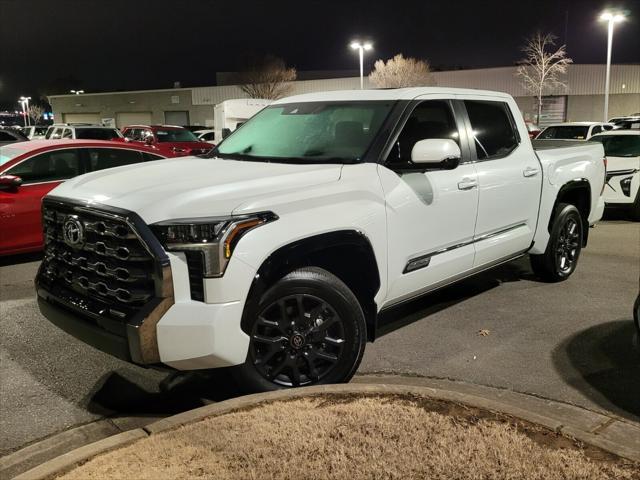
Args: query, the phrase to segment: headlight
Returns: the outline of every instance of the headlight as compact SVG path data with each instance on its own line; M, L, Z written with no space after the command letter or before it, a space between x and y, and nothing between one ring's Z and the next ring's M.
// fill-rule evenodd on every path
M193 252L201 256L203 268L203 276L209 278L222 276L230 259L234 249L241 237L249 231L261 225L277 219L276 215L269 212L241 216L218 218L188 219L162 222L152 225L152 229L165 248L169 251Z

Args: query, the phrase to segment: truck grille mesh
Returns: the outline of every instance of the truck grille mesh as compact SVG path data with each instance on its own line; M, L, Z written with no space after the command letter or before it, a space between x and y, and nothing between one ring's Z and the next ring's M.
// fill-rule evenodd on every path
M126 320L155 296L154 269L154 258L147 250L129 224L121 217L89 208L81 208L61 203L44 201L43 206L43 223L45 246L41 276L52 286L66 291L68 301L101 316L122 321ZM79 240L75 245L63 231L69 226L76 229L75 233Z

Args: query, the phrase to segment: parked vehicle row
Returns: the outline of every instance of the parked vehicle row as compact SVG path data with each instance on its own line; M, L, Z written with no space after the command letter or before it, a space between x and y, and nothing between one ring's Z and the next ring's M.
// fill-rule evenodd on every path
M85 342L125 360L143 365L163 364L183 371L230 366L239 385L250 391L347 381L355 373L367 343L387 329L397 305L525 254L537 275L550 281L565 281L575 271L591 225L600 219L604 207L605 165L603 145L595 142L563 142L560 148L549 142L534 150L516 103L508 94L475 90L422 88L314 93L279 100L259 112L206 156L172 159L99 171L66 181L44 198L45 256L36 280L39 309L51 322Z

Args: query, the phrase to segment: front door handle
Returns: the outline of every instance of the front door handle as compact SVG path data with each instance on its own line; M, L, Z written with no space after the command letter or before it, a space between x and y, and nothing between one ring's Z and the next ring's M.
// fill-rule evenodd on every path
M524 169L523 173L524 177L531 177L536 176L539 172L540 170L537 168L532 167L528 167Z
M479 182L475 179L464 177L458 184L458 189L461 190L469 190L477 187Z

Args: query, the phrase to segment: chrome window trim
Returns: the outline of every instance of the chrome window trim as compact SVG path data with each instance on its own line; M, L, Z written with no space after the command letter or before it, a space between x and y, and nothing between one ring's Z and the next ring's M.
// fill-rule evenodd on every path
M496 231L483 234L472 239L463 241L443 248L438 249L422 255L409 259L402 272L404 274L413 272L429 266L432 257L460 248L480 242L508 232L527 225L526 222L519 222L519 223L500 229Z

